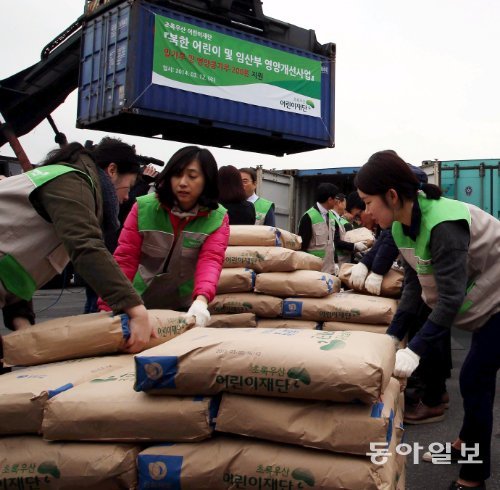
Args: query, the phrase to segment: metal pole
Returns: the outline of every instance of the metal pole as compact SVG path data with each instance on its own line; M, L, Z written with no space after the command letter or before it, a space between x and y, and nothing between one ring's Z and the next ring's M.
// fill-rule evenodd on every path
M0 116L0 129L14 152L24 172L31 170L33 167L21 144L19 140L12 129L8 123L4 122L3 118Z

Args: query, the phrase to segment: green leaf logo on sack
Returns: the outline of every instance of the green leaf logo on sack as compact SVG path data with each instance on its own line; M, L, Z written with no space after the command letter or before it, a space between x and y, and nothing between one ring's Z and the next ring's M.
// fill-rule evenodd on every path
M149 363L144 365L144 369L148 378L155 381L159 379L163 376L163 370L160 364L155 362L151 363Z
M153 462L148 465L149 474L153 480L160 480L164 479L167 475L167 467L165 463L160 461L155 461L157 462Z
M289 378L294 379L300 381L306 385L308 385L311 383L311 379L310 375L306 369L304 368L297 367L293 367L288 370L287 374Z
M96 378L91 380L90 382L93 383L105 382L112 381L116 381L117 379L117 377L113 375L110 376L101 378Z
M324 345L319 348L322 350L332 350L337 349L344 348L346 344L343 340L333 340L328 344Z
M308 486L313 487L315 484L315 480L314 476L310 470L303 468L297 468L292 471L292 477L296 480L301 481L307 484Z
M54 461L46 461L41 463L38 467L38 472L41 474L48 474L54 477L55 478L60 478L60 471Z
M309 107L314 108L315 108L315 105L313 101L309 99L305 101L307 102L306 103Z

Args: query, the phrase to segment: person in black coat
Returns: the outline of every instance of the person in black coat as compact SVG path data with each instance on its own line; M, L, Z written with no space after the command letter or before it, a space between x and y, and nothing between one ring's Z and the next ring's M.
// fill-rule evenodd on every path
M218 173L219 179L219 203L227 209L230 225L254 225L256 218L254 204L246 200L246 195L244 190L240 172L236 167L229 165L220 168Z

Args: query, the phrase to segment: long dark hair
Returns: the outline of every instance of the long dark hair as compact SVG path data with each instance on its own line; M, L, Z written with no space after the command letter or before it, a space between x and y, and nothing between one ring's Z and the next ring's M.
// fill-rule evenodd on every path
M172 190L171 181L172 177L181 174L185 167L193 161L198 161L202 170L205 180L204 190L198 200L199 205L213 210L217 209L219 196L218 177L218 171L215 159L210 151L196 146L187 146L174 153L161 173L157 176L155 184L155 189L160 202L170 208L174 206L176 202L175 196Z
M218 173L219 195L219 201L222 203L238 203L246 200L246 197L241 177L240 171L235 167L230 165L220 167Z
M392 150L387 150L374 153L362 167L356 176L353 184L364 193L370 195L381 195L385 202L385 195L389 189L394 189L400 200L415 200L417 196L418 191L422 190L429 199L439 199L442 193L439 187L428 183L424 183L420 181L407 163L403 160Z
M90 150L83 147L80 143L76 142L69 143L61 148L49 152L42 164L43 166L61 163L76 163L81 155L87 155L102 169L106 169L110 163L116 163L118 174L138 174L140 169L139 163L137 159L136 151L134 147L123 142L117 138L104 137L99 144L94 147Z

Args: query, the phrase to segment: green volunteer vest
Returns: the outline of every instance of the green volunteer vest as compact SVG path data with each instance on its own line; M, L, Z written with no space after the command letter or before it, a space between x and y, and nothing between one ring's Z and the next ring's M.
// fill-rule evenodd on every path
M134 288L144 299L147 307L146 295L170 294L175 296L174 305L178 307L189 306L194 285L194 276L199 253L201 248L207 237L220 227L226 214L226 209L220 205L217 209L210 212L207 216L199 217L188 223L175 241L174 231L167 211L162 208L155 194L148 194L137 199L138 211L138 230L143 237L141 252L141 261L133 282ZM152 291L155 282L162 291ZM164 271L165 266L168 270Z
M29 270L21 265L23 261L19 251L14 250L10 253L4 254L0 259L0 280L6 289L19 298L29 301L37 289L44 284L38 284L33 276L34 270ZM31 183L25 182L23 189L28 196L35 190L39 188L62 175L72 172L78 172L84 175L90 182L94 189L94 184L89 176L85 173L77 169L65 165L57 164L40 167L24 173L16 178L25 179ZM39 260L45 259L43 247L48 245L49 240L60 242L55 236L50 239L46 237L40 247L31 251L30 254L37 254L39 251L43 256ZM45 267L41 263L38 267ZM32 230L34 234L36 230Z
M255 224L260 225L264 224L265 218L267 214L271 208L273 204L273 202L260 197L254 202L254 204L256 215L256 220Z
M395 242L406 261L416 272L422 288L422 297L429 306L434 306L437 290L432 263L432 258L430 248L431 230L437 225L445 221L465 220L471 227L471 212L465 203L441 197L439 200L428 199L419 192L418 201L422 214L419 234L415 240L404 234L402 224L396 221L392 224L392 234ZM465 312L471 305L466 302L462 305L460 313Z
M330 226L330 231L335 225L335 219L332 212L328 211L329 227L321 214L316 208L312 207L305 213L310 217L312 228L312 238L309 246L307 252L324 260L326 253L326 247L328 239L329 228ZM325 240L319 239L319 237L325 235Z

